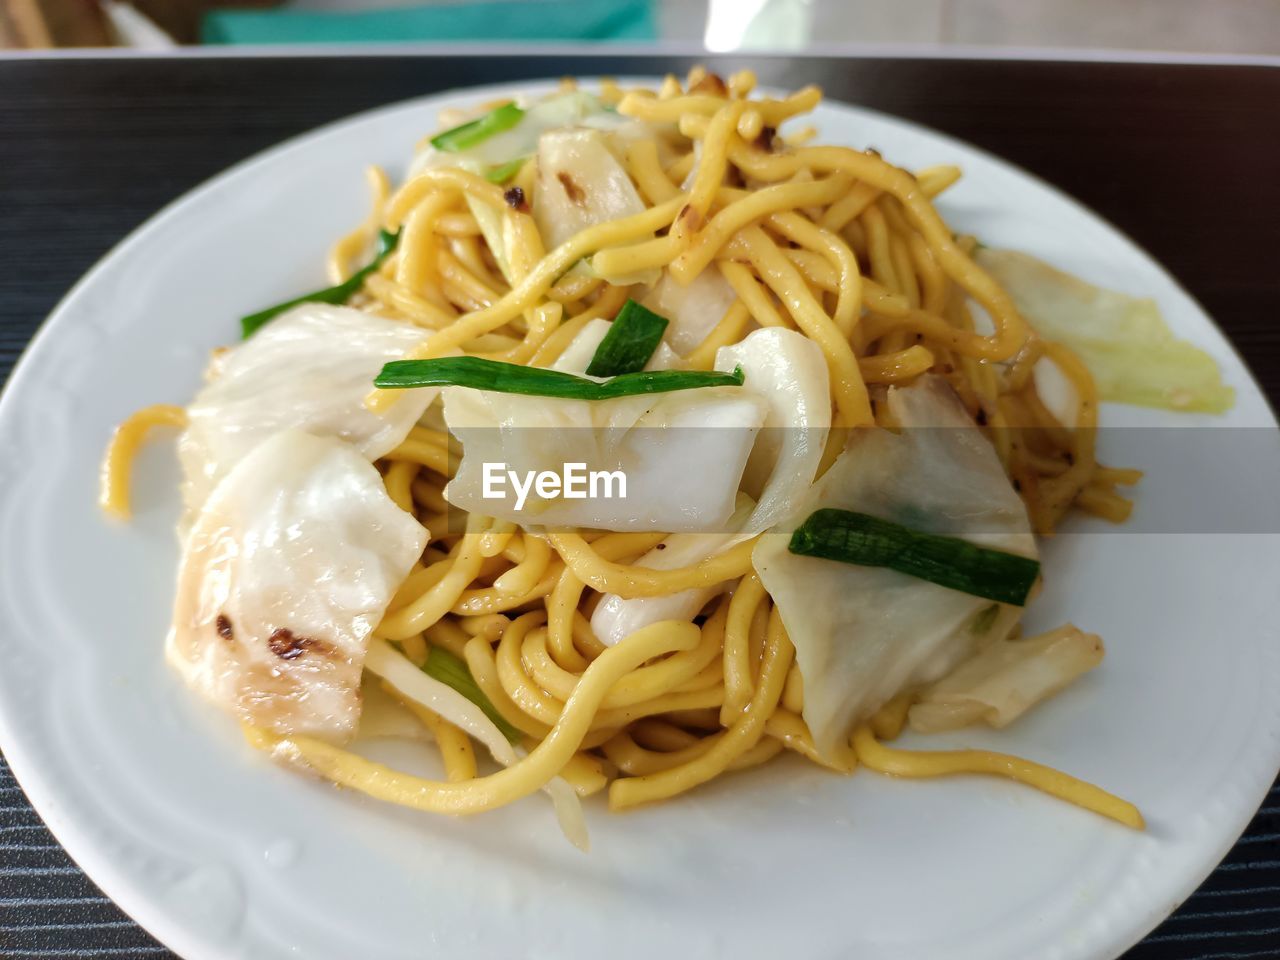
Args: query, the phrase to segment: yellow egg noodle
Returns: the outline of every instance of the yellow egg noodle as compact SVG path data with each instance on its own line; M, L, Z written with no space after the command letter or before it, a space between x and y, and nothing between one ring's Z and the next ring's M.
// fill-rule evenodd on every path
M1093 452L1098 400L1091 374L1067 347L1038 338L1004 289L974 262L975 238L953 234L932 202L961 176L954 166L911 174L870 150L818 145L777 130L820 103L814 86L782 98L754 97L755 78L747 71L723 80L698 68L683 82L669 76L656 92L603 82L598 97L610 114L644 123L653 135L627 138L616 152L644 208L579 230L554 245L530 212L543 186L536 161L525 162L502 186L463 166L427 165L395 190L380 169L369 173L375 202L368 220L334 246L326 268L335 284L354 273L381 230L399 234L398 246L368 274L349 305L420 331L420 342L398 352L408 359L466 355L528 366L550 367L593 320L612 320L629 298L641 299L657 272L682 286L708 275L729 290L728 308L682 356L682 369L712 371L718 354L760 328L797 331L819 348L829 376L832 423L818 471L824 477L850 442L895 422L886 392L929 374L946 382L991 444L1037 535L1048 536L1073 507L1119 523L1132 506L1117 490L1141 475L1099 465ZM425 551L393 593L372 636L378 654L364 666L381 691L408 708L437 742L446 779L435 781L388 769L323 736L246 724L248 741L345 787L416 809L461 815L492 809L565 780L580 797L603 791L613 811L667 799L789 751L844 775L860 766L902 778L984 774L1008 777L1132 827L1143 827L1136 807L1088 783L1019 758L978 750L917 752L890 747L925 688L900 690L871 704L837 744L822 746L807 724L807 685L780 606L758 572L760 530L675 567L637 562L668 540L666 532L532 528L471 512L463 529L450 528L445 487L458 467L458 441L427 415L375 463L390 499L430 531ZM423 665L436 649L462 661L502 725L518 736L511 754L481 738L502 769L488 773L473 747L476 729L461 729L415 692L396 663ZM652 622L611 645L595 634L590 621L607 594L619 603L702 589L710 596L695 616ZM186 426L184 409L157 405L137 413L119 428L104 465L102 504L127 517L129 466L144 433L156 425ZM1050 360L1075 390L1067 413L1042 398L1033 367ZM414 391L376 390L366 399L367 415L390 416ZM936 697L944 710L971 708L940 685Z

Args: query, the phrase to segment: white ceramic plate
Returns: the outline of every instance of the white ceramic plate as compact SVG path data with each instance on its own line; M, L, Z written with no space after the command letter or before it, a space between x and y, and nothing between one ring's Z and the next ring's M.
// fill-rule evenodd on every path
M137 520L127 527L105 522L94 505L98 460L112 426L137 407L158 401L184 403L196 389L209 348L235 339L238 315L319 284L326 245L366 213L362 167L376 161L397 175L443 104L491 99L495 88L422 99L356 117L278 147L225 173L156 216L102 261L59 306L14 375L0 410L0 742L33 802L78 863L140 923L187 958L472 958L833 957L1009 960L1114 957L1153 927L1199 884L1244 828L1280 764L1280 594L1274 492L1280 479L1280 451L1260 443L1247 471L1190 455L1144 480L1136 520L1153 504L1212 498L1225 477L1254 480L1227 493L1268 535L1138 534L1083 522L1047 546L1048 592L1034 606L1035 627L1070 619L1105 636L1110 651L1102 668L1003 734L966 732L945 739L1022 753L1098 782L1141 805L1151 826L1141 835L1012 784L978 778L902 783L864 772L845 780L796 761L728 777L673 803L614 817L591 802L592 853L584 856L562 840L544 798L461 822L393 809L279 769L246 747L230 719L188 695L161 659L176 558L177 470L170 443L150 445L136 468ZM1159 266L1100 219L1035 179L963 144L870 111L828 104L815 117L827 141L874 146L905 167L958 162L967 175L942 206L952 223L991 244L1023 247L1099 284L1156 297L1173 329L1213 353L1239 404L1225 419L1106 408L1109 424L1275 427L1260 392L1214 325ZM1129 464L1121 443L1108 434L1103 453Z

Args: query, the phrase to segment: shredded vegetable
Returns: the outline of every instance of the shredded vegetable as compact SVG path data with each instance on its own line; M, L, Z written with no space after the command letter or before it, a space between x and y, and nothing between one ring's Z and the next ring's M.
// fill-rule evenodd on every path
M464 661L442 648L431 647L426 661L422 668L425 673L450 687L479 707L510 742L517 743L521 737L521 733L503 718L477 684Z

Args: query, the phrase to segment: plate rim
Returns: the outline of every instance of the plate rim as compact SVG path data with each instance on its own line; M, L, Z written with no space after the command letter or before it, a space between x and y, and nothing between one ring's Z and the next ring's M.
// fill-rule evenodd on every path
M554 87L557 78L549 76L515 81L455 87L401 99L342 116L278 141L239 160L179 194L121 237L61 296L17 358L0 395L0 426L9 418L23 396L33 354L58 333L57 322L70 303L126 253L208 191L262 165L348 127L431 102L446 102L451 98L477 98L490 93L537 92ZM114 866L109 855L74 816L63 816L56 787L44 774L38 751L27 752L17 723L10 722L4 698L0 696L0 742L17 784L67 854L105 895L160 942L187 957L235 958L234 945L227 949L194 930L156 897ZM971 152L1003 169L1014 172L1103 227L1127 246L1129 253L1151 265L1170 286L1192 303L1245 373L1248 387L1257 393L1274 430L1280 428L1276 410L1244 356L1197 298L1157 259L1103 215L1065 191L1023 167L966 140L891 113L824 96L823 104L853 115L866 115L908 129L911 133ZM1123 935L1112 937L1116 956L1139 942L1179 908L1215 869L1237 842L1271 788L1273 778L1266 781L1256 798L1251 794L1222 840L1206 857L1196 858L1196 870L1187 870L1175 904L1151 912L1123 928ZM639 75L619 77L620 82L652 84L660 78ZM1280 744L1278 740L1271 750L1270 765L1280 770ZM583 84L598 83L599 77L577 76Z

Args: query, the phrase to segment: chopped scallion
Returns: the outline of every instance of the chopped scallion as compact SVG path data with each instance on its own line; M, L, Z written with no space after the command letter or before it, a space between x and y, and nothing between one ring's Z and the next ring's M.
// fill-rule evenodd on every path
M511 101L480 117L441 133L431 138L431 144L439 150L455 153L468 149L482 142L490 137L513 127L522 119L525 111Z
M1039 575L1040 565L1037 560L980 546L963 539L918 532L898 524L865 514L837 509L820 509L808 517L793 533L788 547L792 553L858 565L884 567L955 590L1003 603L1022 606Z
M480 708L510 742L519 742L522 733L503 718L477 684L465 662L450 652L438 647L430 647L426 662L422 668L428 675L452 688Z
M490 167L484 174L485 179L496 184L504 184L515 176L527 160L527 157L519 157L506 163Z
M697 388L742 385L745 376L739 366L733 373L675 370L629 373L601 382L558 371L507 363L476 357L463 356L421 360L404 360L388 362L373 382L380 389L391 389L440 386L461 386L504 393L584 400L602 400L635 395L663 393Z
M657 348L669 321L632 300L628 299L623 305L605 336L598 346L586 371L589 376L610 377L642 371Z
M379 234L376 253L372 260L340 284L309 293L241 318L242 338L246 339L262 326L278 315L295 306L308 302L320 302L332 304L343 304L360 289L367 277L379 268L398 243L399 234L381 230Z

